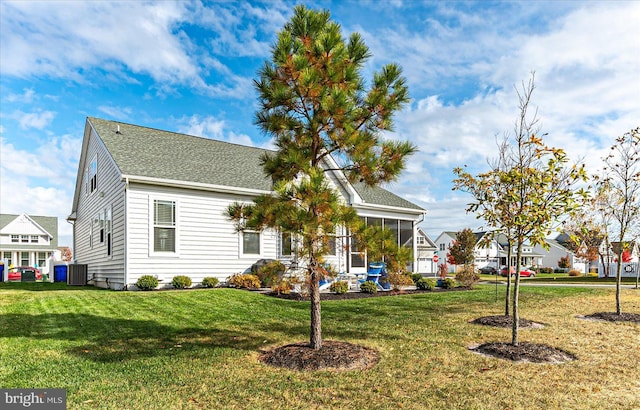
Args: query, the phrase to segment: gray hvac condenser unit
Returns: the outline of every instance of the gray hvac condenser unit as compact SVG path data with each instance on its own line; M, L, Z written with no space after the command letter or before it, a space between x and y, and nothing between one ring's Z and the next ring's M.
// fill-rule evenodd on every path
M83 286L87 284L87 264L69 264L68 267L67 284L77 286Z

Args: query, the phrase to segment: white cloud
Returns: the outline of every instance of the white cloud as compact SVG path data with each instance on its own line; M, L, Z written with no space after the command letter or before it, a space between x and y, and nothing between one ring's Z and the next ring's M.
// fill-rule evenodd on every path
M9 94L7 97L7 101L14 103L12 102L30 103L33 101L35 94L34 90L31 88L27 88L29 89L24 89L24 93L22 94Z
M28 77L34 75L49 75L57 77L79 79L79 71L93 68L100 69L106 64L113 64L109 71L121 71L125 67L136 73L147 73L159 81L191 81L198 77L198 70L182 45L178 23L184 21L188 4L180 2L147 3L143 2L2 2L1 16L2 34L1 69L4 74L20 77Z
M56 113L51 111L45 111L29 113L25 113L21 111L15 111L11 116L18 121L20 128L24 130L32 128L41 130L49 126L56 115Z
M129 118L133 111L130 107L125 107L107 106L103 105L98 107L98 110L106 114L112 118L120 120L125 120Z

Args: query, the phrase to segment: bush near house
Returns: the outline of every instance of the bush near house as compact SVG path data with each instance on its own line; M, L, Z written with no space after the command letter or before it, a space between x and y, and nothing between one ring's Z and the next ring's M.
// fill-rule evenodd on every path
M582 276L582 274L579 270L573 269L571 269L568 273L569 276L577 277L578 276Z
M456 272L455 280L463 286L466 287L470 287L479 282L480 278L479 274L476 273L474 267L471 265L465 265L457 274Z
M436 286L436 282L434 279L422 278L416 282L416 287L421 290L433 290Z
M410 275L415 285L416 284L417 286L417 282L421 280L424 277L420 274L418 273L414 273Z
M190 287L192 285L192 281L190 277L183 275L178 275L174 277L173 278L171 282L172 286L177 289L182 289Z
M219 284L219 280L217 278L213 277L205 277L202 281L202 286L209 288L211 288L215 287Z
M137 280L136 285L137 288L144 291L147 291L155 289L158 285L159 283L157 278L153 276L149 275L143 275Z
M289 280L283 279L276 283L271 286L271 288L272 292L278 295L283 294L287 295L291 293L293 287L292 283Z
M538 268L538 273L544 273L549 274L554 273L554 269L551 267L542 267Z
M259 279L261 283L262 287L270 287L275 284L279 283L286 269L285 265L279 261L275 260L267 263L261 266L256 270L255 274Z
M451 289L455 288L456 284L456 283L455 279L451 278L444 278L446 279L442 279L441 284L440 286L444 289Z
M403 273L389 273L388 277L388 281L390 285L393 290L398 290L404 286L411 286L415 284L415 283L410 275Z
M250 274L235 274L230 277L228 281L229 285L239 288L254 289L259 289L261 286L261 282L257 275Z
M344 281L336 281L331 283L330 287L330 291L337 294L343 294L347 292L348 290L348 282Z
M366 281L360 285L360 291L366 293L376 293L377 291L377 285L375 282L371 281Z

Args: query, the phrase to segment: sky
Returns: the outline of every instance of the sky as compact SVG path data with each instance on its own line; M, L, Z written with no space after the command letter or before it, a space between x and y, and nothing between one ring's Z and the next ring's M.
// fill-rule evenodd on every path
M535 73L533 101L547 145L565 149L572 161L584 161L588 169L595 172L615 138L640 125L640 1L463 1L357 0L303 2L309 8L329 10L346 35L359 32L373 55L363 69L364 79L371 79L374 71L393 61L402 67L412 100L395 118L395 131L384 137L411 141L420 150L409 158L399 180L384 187L428 210L421 226L433 240L443 231L486 228L481 220L464 210L472 198L464 192L452 191L453 167L465 165L473 175L488 169L487 161L497 156L497 141L512 132L519 112L516 90ZM90 116L270 149L272 141L252 124L258 101L253 82L261 65L268 59L277 33L290 18L295 2L283 1L208 2L194 1L0 1L0 212L59 217L59 245L72 246L72 226L65 221L71 209L86 116Z

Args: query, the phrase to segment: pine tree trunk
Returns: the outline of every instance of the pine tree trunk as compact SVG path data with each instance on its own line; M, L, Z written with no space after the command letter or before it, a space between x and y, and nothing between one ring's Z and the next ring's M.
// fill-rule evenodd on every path
M321 309L319 283L317 266L310 266L310 288L311 310L310 344L310 347L316 350L320 349L322 346L321 321Z

